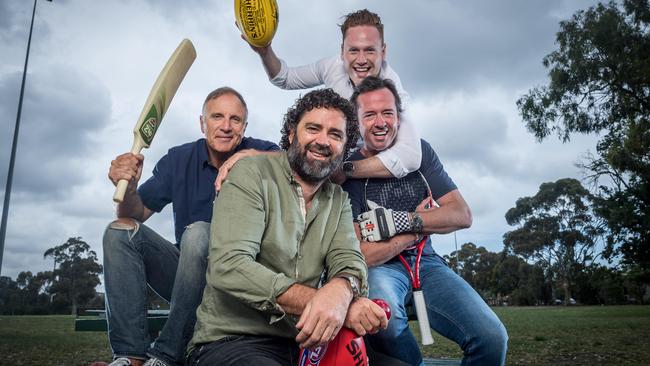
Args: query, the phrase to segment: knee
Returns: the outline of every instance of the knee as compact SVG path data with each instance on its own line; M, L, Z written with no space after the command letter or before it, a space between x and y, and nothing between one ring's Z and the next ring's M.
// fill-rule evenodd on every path
M384 330L382 330L377 334L381 337L387 339L395 339L401 336L404 332L409 330L408 323L408 318L405 316L400 316L393 313L390 320L389 320L387 328Z
M504 354L505 354L509 337L508 336L507 331L504 325L500 321L497 327L496 326L488 336L490 340L490 346Z
M118 246L125 242L128 242L130 238L130 232L138 229L139 223L133 219L129 218L118 218L118 219L110 223L105 230L103 238L103 249L104 253L109 253Z
M499 360L504 360L507 351L508 335L505 327L500 321L489 328L485 328L477 337L475 347L484 358L492 360L498 365Z
M189 225L188 225L183 234L181 240L180 247L182 255L192 257L205 258L208 254L210 230L210 224L206 222L198 221Z

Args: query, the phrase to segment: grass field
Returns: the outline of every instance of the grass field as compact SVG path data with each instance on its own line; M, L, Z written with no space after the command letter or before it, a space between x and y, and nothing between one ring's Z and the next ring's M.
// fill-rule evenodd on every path
M650 365L650 306L613 306L609 307L521 307L494 308L506 326L510 337L507 365ZM89 365L91 361L111 359L105 333L73 332L73 318L69 316L0 316L0 352L2 365L31 366L41 365L60 366ZM454 343L434 334L435 345L425 347L424 352L427 357L460 359L462 355ZM416 335L417 329L413 328Z

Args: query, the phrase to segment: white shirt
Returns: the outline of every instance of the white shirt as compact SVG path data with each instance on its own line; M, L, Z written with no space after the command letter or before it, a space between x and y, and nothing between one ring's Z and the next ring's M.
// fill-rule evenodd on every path
M278 74L270 80L274 85L287 90L305 89L323 85L332 89L345 98L349 99L354 91L354 86L350 80L340 55L319 60L315 63L296 67L288 67L284 60L280 60L281 68ZM412 122L407 122L408 118L402 113L398 135L393 146L381 152L377 156L386 168L396 177L400 178L419 168L421 161L421 151L420 138ZM402 86L400 78L385 60L382 65L379 77L393 80L402 102L402 107L405 111L409 96Z

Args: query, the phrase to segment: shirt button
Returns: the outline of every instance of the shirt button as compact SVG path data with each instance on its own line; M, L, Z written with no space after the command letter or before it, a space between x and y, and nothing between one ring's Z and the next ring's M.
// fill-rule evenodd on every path
M298 255L298 259L302 260L303 256L302 255Z

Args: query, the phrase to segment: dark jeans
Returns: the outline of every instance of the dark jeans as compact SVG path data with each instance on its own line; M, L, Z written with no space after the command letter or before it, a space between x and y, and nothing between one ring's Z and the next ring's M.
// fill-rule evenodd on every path
M296 365L299 355L299 349L294 339L273 337L255 336L228 336L217 341L197 346L191 354L188 361L190 366L215 366L244 365L285 366Z

